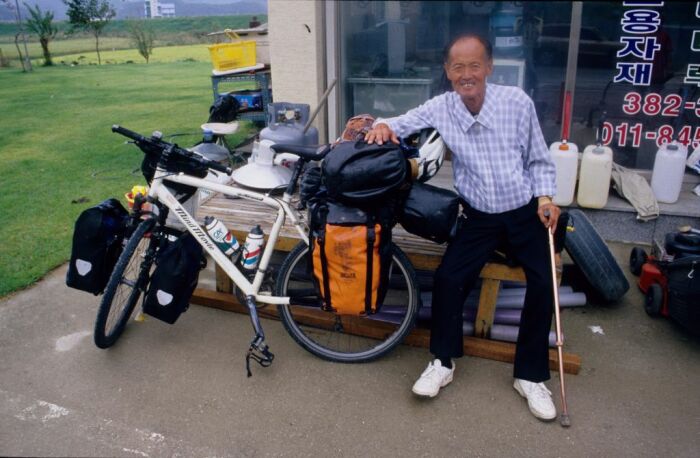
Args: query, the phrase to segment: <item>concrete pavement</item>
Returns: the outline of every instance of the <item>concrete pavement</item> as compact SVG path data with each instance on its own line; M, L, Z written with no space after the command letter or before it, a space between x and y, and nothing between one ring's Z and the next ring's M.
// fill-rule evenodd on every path
M409 390L429 359L427 350L402 346L376 363L360 365L332 364L311 356L293 342L278 322L263 321L276 360L270 369L253 368L254 376L247 379L243 356L252 333L248 317L193 305L174 327L149 318L145 323L131 322L121 339L111 350L97 350L92 341L92 328L99 298L64 287L65 266L53 272L35 286L0 300L0 455L161 457L166 456L591 456L699 456L700 450L700 344L666 319L651 319L643 312L641 293L633 286L620 303L608 307L594 304L562 313L568 350L582 355L582 373L566 377L572 428L536 421L512 387L511 365L469 357L457 361L455 380L433 400L416 399ZM612 244L611 248L625 268L630 245ZM558 405L558 375L548 383ZM605 333L592 332L596 325Z

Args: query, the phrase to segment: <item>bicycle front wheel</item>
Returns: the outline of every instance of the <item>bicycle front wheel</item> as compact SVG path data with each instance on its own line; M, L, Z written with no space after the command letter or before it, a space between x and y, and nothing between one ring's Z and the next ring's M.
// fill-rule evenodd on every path
M380 311L370 316L357 316L339 315L321 309L321 302L312 282L312 270L308 263L308 246L303 242L295 247L284 260L277 278L276 295L291 297L291 304L278 306L279 315L287 331L306 350L323 359L336 362L355 363L372 361L386 354L399 344L412 329L418 313L420 296L415 272L407 257L396 245L391 244L392 260L390 269L388 291Z
M140 223L128 241L112 273L99 307L94 330L94 341L97 347L105 349L113 345L123 332L127 323L142 292L146 290L150 277L150 272L155 256L155 238L148 236L156 224L154 219L147 219Z

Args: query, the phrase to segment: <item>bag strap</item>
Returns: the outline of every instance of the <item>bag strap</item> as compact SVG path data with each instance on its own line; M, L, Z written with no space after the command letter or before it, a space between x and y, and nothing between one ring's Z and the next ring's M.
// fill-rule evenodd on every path
M321 263L323 282L323 290L326 307L331 308L331 293L329 281L328 263L326 254L325 241L325 229L322 229L317 239L318 247L319 245Z
M321 217L321 224L318 230L318 235L316 239L317 244L320 251L320 256L322 273L323 289L323 299L325 302L325 308L332 309L331 294L329 279L328 262L326 252L326 223L328 211L328 207L326 205L319 209Z
M367 267L366 274L365 297L365 313L369 316L372 312L372 304L373 262L373 257L374 245L376 237L375 231L375 227L373 219L370 219L367 224Z

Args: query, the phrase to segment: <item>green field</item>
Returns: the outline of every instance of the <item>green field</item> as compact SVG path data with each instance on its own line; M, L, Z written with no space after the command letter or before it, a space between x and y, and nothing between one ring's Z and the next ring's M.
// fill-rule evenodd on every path
M226 28L234 29L247 27L251 16L214 16L206 17L163 18L147 21L147 25L154 31L156 48L187 45L202 45L204 55L208 57L205 45L217 42L215 37L206 36L211 32L220 31ZM59 29L58 35L49 45L55 63L77 61L82 54L87 59L97 61L94 38L90 35L83 33L67 35L68 25L66 21L56 23ZM100 37L100 47L103 63L105 60L104 54L110 51L134 48L128 33L129 20L112 21L106 28L104 36ZM15 23L0 23L0 49L13 66L19 67L18 57L13 38L18 28ZM35 35L28 34L28 51L36 66L43 62L41 48ZM144 61L142 57L134 52L135 57L126 59L136 62ZM266 22L268 18L264 15L258 15L259 21ZM173 61L166 59L159 59L154 53L154 59L161 61ZM113 62L125 62L117 58L113 58ZM197 61L196 56L191 57Z
M124 138L110 132L110 125L117 123L144 133L159 130L165 134L192 133L176 139L181 145L190 146L201 138L200 124L206 121L211 100L210 63L200 62L157 63L124 65L37 67L33 73L23 73L18 69L0 69L0 99L3 107L0 111L0 190L0 296L28 285L68 259L74 222L81 211L109 197L122 196L135 184L144 184L139 169L142 154L136 147L124 144Z

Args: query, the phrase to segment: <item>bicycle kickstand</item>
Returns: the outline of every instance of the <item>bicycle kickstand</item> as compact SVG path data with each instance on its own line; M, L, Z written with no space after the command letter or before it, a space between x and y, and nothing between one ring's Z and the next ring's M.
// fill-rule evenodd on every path
M246 364L247 376L251 378L252 374L250 367L250 360L252 359L263 367L269 367L272 363L274 359L274 354L268 350L270 349L265 342L265 337L257 312L257 310L253 296L246 296L246 305L249 310L251 320L256 334L255 335L246 354Z

